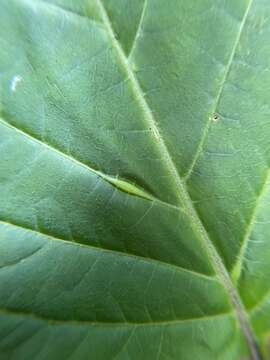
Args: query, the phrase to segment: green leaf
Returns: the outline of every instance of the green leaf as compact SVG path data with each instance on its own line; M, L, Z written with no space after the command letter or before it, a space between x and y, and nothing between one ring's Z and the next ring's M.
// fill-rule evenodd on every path
M269 357L270 309L270 209L269 163L270 135L270 109L269 100L270 78L270 3L266 0L1 0L0 25L0 360L83 360L87 359L220 360L260 359Z

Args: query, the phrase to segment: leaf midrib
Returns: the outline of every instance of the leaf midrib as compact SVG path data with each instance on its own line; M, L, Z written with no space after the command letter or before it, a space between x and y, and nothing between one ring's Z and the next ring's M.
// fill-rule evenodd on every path
M152 130L152 137L155 141L163 159L165 160L165 164L174 181L176 189L176 195L180 203L182 203L186 213L190 220L190 224L206 251L214 269L226 291L229 299L235 310L238 321L244 335L251 354L254 360L260 360L255 340L255 337L249 324L248 317L241 299L233 285L229 274L218 252L208 234L191 199L185 184L181 178L159 129L153 114L144 96L140 85L120 44L115 35L112 25L105 8L101 0L95 0L100 10L102 20L117 54L121 64L125 70L130 80L134 93L139 105L143 111L145 120L147 124ZM229 64L217 96L216 105L217 106L233 60L236 50L253 0L249 0L247 7L245 12L232 50L232 54L229 60ZM209 123L203 137L200 146L202 148L208 132ZM200 149L197 155L199 156Z
M154 126L153 136L154 140L157 134L158 134L157 146L160 147L161 153L165 150L166 159L165 160L166 165L170 170L169 172L172 174L175 182L179 187L180 190L178 194L178 186L176 186L176 196L181 200L182 200L186 208L194 230L199 236L207 250L213 263L213 265L216 269L226 290L230 293L231 289L235 294L235 290L231 283L230 277L224 265L222 260L208 235L206 230L199 217L190 197L185 185L180 177L171 157L165 143L162 138L159 130L156 124L156 122L148 105L142 94L140 86L125 56L120 44L119 44L114 35L110 22L109 20L107 25L105 21L105 26L117 49L117 46L122 51L124 56L123 60L125 60L123 64L126 70L130 70L131 80L134 83L138 85L137 92L139 96L139 102L148 118L153 121L150 124ZM106 12L101 0L96 0L100 7L101 11L108 19ZM242 305L240 299L236 293L238 301L240 300L240 310L242 311ZM225 285L228 279L229 281L229 288ZM254 357L254 359L258 359L260 357ZM251 5L252 0L248 4ZM238 312L239 308L235 310ZM212 258L213 254L215 258Z
M157 144L157 148L160 152L162 158L165 162L165 166L171 175L174 180L176 188L175 189L175 193L179 201L178 205L180 205L182 199L181 195L177 190L177 186L180 179L176 168L170 154L164 141L162 138L161 133L157 125L157 123L151 110L143 95L143 92L139 83L136 77L127 57L126 56L122 47L117 39L110 21L106 11L101 0L95 0L100 10L104 25L107 30L107 32L112 43L113 48L115 49L120 61L120 64L125 72L126 72L132 86L134 94L139 106L143 112L145 120L147 127L151 129L150 134L152 135L152 139L155 144Z

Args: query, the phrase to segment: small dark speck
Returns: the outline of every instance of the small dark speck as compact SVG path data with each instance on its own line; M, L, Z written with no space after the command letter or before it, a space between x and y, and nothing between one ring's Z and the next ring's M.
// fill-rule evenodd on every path
M218 121L220 117L219 117L218 113L214 113L212 116L212 120L214 121Z

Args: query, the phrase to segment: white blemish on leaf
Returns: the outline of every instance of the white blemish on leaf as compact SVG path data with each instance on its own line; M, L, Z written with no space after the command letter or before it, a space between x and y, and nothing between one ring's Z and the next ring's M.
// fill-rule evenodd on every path
M11 88L12 92L15 92L18 85L22 80L22 77L18 75L14 75L16 76L13 76L11 83Z

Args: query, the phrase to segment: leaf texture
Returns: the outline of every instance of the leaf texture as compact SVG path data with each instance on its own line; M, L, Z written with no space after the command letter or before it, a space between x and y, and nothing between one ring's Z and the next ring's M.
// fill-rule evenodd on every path
M270 330L269 247L269 114L270 5L267 0L170 0L165 2L161 0L0 0L0 255L0 358L4 360L39 359L83 359L164 359L238 360L244 357L260 360L266 351L265 344Z

